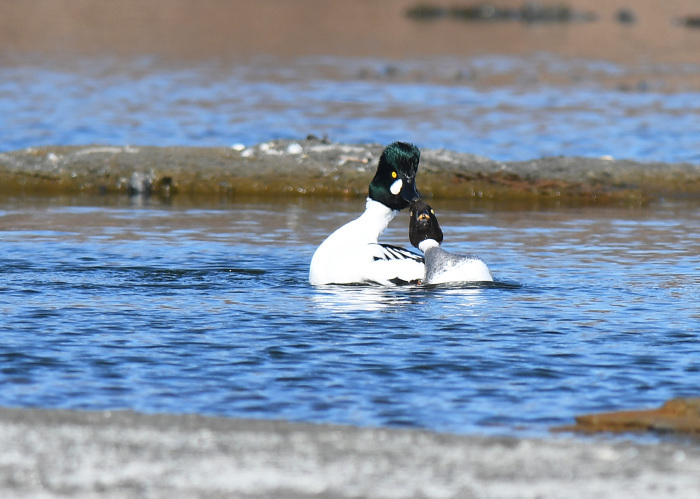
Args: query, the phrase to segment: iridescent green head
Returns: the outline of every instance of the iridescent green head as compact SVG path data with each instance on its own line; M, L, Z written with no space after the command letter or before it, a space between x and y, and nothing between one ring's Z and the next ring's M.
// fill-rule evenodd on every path
M400 210L409 206L410 202L420 198L415 185L415 180L420 159L420 151L415 145L402 142L394 142L385 148L380 157L376 174L369 187L369 198L382 203L391 209Z

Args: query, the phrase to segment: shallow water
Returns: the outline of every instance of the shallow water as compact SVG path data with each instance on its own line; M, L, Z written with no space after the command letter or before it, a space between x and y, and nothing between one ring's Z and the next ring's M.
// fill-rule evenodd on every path
M301 139L311 134L349 143L389 143L399 139L411 141L423 148L441 148L475 154L498 160L523 160L558 155L597 157L607 155L639 161L700 162L700 97L696 91L668 92L652 78L678 75L691 77L700 73L700 65L652 66L639 75L634 69L601 61L569 60L542 54L527 58L486 56L468 59L433 59L401 62L350 58L306 58L287 63L265 62L229 65L214 62L182 67L167 67L148 57L130 60L104 58L65 63L27 59L21 65L0 65L0 151L47 145L83 145L88 144L182 146L208 146L251 145L279 138ZM637 87L606 86L605 81L618 78L636 80Z
M330 231L360 213L363 201L225 202L200 206L94 198L54 199L6 199L0 206L0 405L84 409L128 408L145 412L196 413L304 421L415 427L461 433L543 434L550 425L571 423L575 413L656 406L670 397L696 395L700 380L700 205L665 202L633 209L578 208L523 212L476 209L435 203L445 234L444 248L457 253L477 253L489 263L500 285L481 287L310 287L307 282L308 263L315 248ZM407 213L400 214L382 239L403 245L407 239Z

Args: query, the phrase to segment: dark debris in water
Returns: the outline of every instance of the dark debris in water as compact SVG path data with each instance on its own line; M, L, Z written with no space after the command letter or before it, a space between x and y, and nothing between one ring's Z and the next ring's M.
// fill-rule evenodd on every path
M515 7L498 5L490 2L461 5L446 6L429 3L419 3L406 9L406 16L411 19L419 21L432 21L444 19L450 19L469 22L520 22L528 24L565 24L593 22L599 20L596 12L578 10L565 3L556 3L550 4L531 1ZM614 18L620 25L634 25L638 19L637 15L631 8L621 8L616 11ZM700 14L690 14L672 20L674 25L694 29L700 29Z
M491 3L485 3L470 5L445 7L427 3L422 3L408 9L407 16L412 19L419 20L431 20L447 18L465 21L478 22L511 21L518 21L526 23L569 23L594 21L597 17L594 13L576 10L565 4L541 4L537 2L526 2L518 7L504 7Z
M684 27L696 29L700 29L700 14L695 15L688 15L676 20L676 24Z

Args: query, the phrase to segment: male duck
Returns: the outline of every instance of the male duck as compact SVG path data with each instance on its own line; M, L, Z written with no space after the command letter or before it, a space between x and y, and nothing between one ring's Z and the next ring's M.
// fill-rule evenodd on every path
M370 185L364 213L358 218L337 229L316 250L310 263L309 282L313 285L336 284L373 283L384 285L392 285L416 282L425 276L424 257L400 247L378 243L378 238L401 209L408 207L411 201L420 198L414 185L421 154L415 145L402 142L394 142L385 148L379 159L377 171Z
M425 274L422 284L436 284L452 282L478 282L493 281L492 273L486 263L479 258L471 255L467 256L451 254L440 247L443 238L443 234L436 217L434 210L422 200L418 199L411 202L409 229L409 238L413 246L418 248L425 254Z

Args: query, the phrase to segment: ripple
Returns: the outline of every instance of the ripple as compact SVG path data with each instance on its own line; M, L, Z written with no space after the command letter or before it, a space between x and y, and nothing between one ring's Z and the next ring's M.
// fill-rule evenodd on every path
M533 159L548 156L610 156L641 161L700 162L698 96L692 92L665 93L650 91L626 91L592 84L586 79L563 87L545 83L522 86L516 79L506 86L477 86L473 81L454 79L455 70L499 78L531 72L534 66L558 79L571 73L599 75L626 78L625 68L596 61L566 61L542 54L529 59L487 56L470 60L404 61L400 74L420 72L431 76L417 81L409 79L366 78L362 75L386 65L386 61L343 59L304 59L291 66L212 68L208 64L179 69L163 69L154 63L152 71L144 71L143 61L115 61L108 58L65 69L47 63L0 69L0 110L6 122L3 145L6 150L53 145L115 144L204 147L262 143L277 138L300 138L312 133L345 143L390 142L399 137L429 148L445 148L505 161ZM680 68L662 67L649 69L653 75L674 74ZM693 66L684 70L695 75L699 67Z
M373 286L308 286L308 263L316 241L354 209L350 202L324 205L325 222L290 232L283 212L293 212L303 220L321 215L298 204L235 205L236 218L258 219L241 241L239 225L219 223L229 210L162 208L128 216L129 209L103 207L98 210L46 210L41 204L3 210L37 215L13 226L0 251L0 312L1 405L94 409L127 408L147 412L182 412L366 425L406 426L461 433L544 433L549 425L568 423L578 413L650 405L693 391L700 381L697 278L700 211L667 205L637 210L564 210L526 213L489 212L487 224L468 225L460 211L445 210L440 217L451 251L480 253L502 280L487 286L418 286L389 289ZM406 229L398 226L387 230L387 242L402 244ZM113 229L116 218L132 225L128 231ZM78 239L61 225L81 227ZM259 243L262 233L278 243ZM212 226L224 237L207 237ZM101 238L109 230L113 240Z

